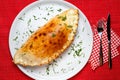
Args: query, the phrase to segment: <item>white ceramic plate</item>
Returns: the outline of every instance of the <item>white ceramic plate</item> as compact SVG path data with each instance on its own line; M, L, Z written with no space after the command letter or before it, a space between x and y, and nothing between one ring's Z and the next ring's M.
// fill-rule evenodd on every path
M18 66L23 73L34 79L41 80L65 80L73 76L83 69L89 58L91 53L93 42L93 37L91 28L89 23L87 19L83 13L79 9L79 26L74 40L72 44L60 57L55 60L50 64L38 67L28 67ZM12 57L13 57L17 49L21 47L21 46L28 38L31 34L33 32L46 23L49 19L62 12L70 8L78 8L73 5L72 4L65 1L50 0L46 0L44 1L37 1L29 5L22 10L17 16L12 24L9 36L9 46Z

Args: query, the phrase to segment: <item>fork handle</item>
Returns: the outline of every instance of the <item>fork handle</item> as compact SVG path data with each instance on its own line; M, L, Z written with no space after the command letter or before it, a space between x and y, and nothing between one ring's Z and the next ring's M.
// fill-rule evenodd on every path
M100 66L104 65L103 64L103 58L102 45L102 39L100 39L100 54L99 52L100 57L99 58L100 62Z

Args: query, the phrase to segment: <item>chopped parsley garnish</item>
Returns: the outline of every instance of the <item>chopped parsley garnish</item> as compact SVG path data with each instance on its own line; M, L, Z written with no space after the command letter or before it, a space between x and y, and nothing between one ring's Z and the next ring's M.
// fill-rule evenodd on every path
M50 13L47 13L47 15L50 15Z
M63 68L61 70L64 74L66 70L67 69Z
M28 25L29 26L30 26L31 20L30 18L27 23Z
M22 57L26 55L26 53L24 53L23 52Z
M15 50L18 50L18 48L15 48Z
M72 28L73 26L72 25L68 25L67 27Z
M84 28L83 26L82 32L84 32Z
M62 16L62 21L65 21L67 19L65 15L63 18Z
M58 62L55 60L53 60L53 62Z
M68 62L67 65L70 65L71 63L72 62Z
M74 59L76 56L76 54L73 54Z
M17 36L12 40L16 41L18 38L18 36Z
M71 49L72 50L74 51L75 49L74 48L75 44L72 44Z
M85 54L83 54L83 57L85 57Z
M59 57L62 59L62 56Z
M74 68L70 69L73 70L74 70Z
M49 67L49 65L46 69L47 76L48 74L49 76L49 70L50 72Z
M67 27L67 25L68 24L64 23L65 27Z
M48 7L46 7L46 10L48 10Z
M25 12L23 15L25 16Z
M49 12L53 12L53 10L54 12L53 7L46 7L45 10Z
M79 38L81 36L79 35L76 37Z
M26 35L27 33L26 37L28 35L29 36L30 35L28 31L26 31Z
M50 7L51 10L53 7Z
M35 31L30 30L29 31L31 34Z
M45 17L42 18L47 21L49 20Z
M33 14L34 20L40 19L38 18L36 18L35 14L34 16Z
M52 12L53 12L53 10L49 10Z
M59 16L58 18L62 19L62 21L64 21L68 18L65 16Z
M91 35L89 33L86 35Z
M82 51L82 48L81 48L76 51L75 52L77 56L80 56L80 52Z
M60 12L63 10L61 9L56 10Z
M53 33L52 36L53 37L55 37L57 35Z
M33 72L33 70L30 71Z
M67 54L70 55L70 52Z
M72 54L75 59L76 55L78 57L82 55L82 53L81 53L83 48L82 48L81 44L82 46L82 41L80 41L80 42L76 44L72 44L71 47L70 52L68 52L68 55L71 55L72 52L74 54Z
M21 20L23 21L25 20L21 17L17 19Z
M81 62L82 61L78 61L79 65Z
M40 9L40 6L38 6L38 9Z

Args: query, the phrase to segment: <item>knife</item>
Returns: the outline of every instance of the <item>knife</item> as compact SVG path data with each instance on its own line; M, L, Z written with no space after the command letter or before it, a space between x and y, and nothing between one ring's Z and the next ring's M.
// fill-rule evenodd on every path
M108 43L108 63L110 70L112 68L112 64L111 53L111 36L110 23L110 14L108 14L107 23L107 31Z

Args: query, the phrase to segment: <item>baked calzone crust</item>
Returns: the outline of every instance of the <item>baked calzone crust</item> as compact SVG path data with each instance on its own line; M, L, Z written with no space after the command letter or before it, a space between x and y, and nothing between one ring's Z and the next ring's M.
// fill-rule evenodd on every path
M22 46L21 48L17 50L14 56L14 60L13 60L15 64L19 64L25 66L39 66L44 64L48 64L49 63L55 59L60 56L60 55L72 42L76 33L77 27L78 27L79 13L77 9L69 9L57 15L53 18L49 20L46 24L33 33L28 39Z

